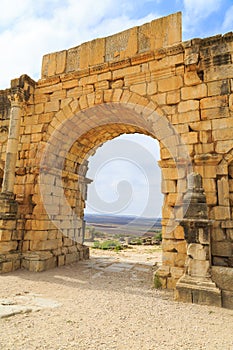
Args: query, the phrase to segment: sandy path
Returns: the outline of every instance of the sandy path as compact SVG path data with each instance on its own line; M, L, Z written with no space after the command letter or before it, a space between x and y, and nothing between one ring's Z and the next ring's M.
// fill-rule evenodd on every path
M162 257L150 247L145 248L141 247L134 253L125 251L118 254L113 252L94 251L91 260L37 274L21 270L12 274L0 276L0 299L7 298L14 301L18 297L25 298L32 295L38 295L47 300L47 297L60 305L54 308L45 308L37 312L33 312L0 319L0 350L30 350L34 349L59 350L77 349L82 350L138 350L151 350L160 349L173 350L180 349L185 350L214 349L233 350L233 310L179 303L173 301L171 293L152 288L152 265Z

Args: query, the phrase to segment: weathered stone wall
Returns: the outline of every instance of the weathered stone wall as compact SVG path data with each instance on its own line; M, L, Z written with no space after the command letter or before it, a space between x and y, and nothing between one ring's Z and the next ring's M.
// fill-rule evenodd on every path
M183 229L176 221L182 217L182 198L187 189L187 174L194 171L202 176L208 208L208 218L213 221L211 232L211 262L216 266L233 268L233 219L232 215L233 187L233 138L233 33L202 39L194 39L183 43L181 39L181 15L178 13L103 39L98 39L68 50L43 56L42 78L33 84L22 78L13 81L11 89L22 88L30 94L23 106L14 191L18 205L18 224L23 234L17 236L17 248L10 246L6 250L8 255L14 251L22 253L23 266L32 270L39 270L75 261L87 254L82 244L82 221L87 181L85 177L88 157L105 142L121 134L139 132L154 137L159 141L161 150L162 190L164 194L163 217L163 265L158 272L164 287L174 288L178 280L183 274L187 255ZM1 160L4 168L5 146L10 104L6 97L8 91L0 93L1 128L3 136ZM6 258L3 246L8 239L1 238L0 250ZM28 90L29 85L34 87Z

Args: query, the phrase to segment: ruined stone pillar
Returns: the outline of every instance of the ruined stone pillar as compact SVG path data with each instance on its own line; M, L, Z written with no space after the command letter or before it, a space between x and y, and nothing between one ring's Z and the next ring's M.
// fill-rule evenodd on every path
M6 157L5 167L2 188L2 193L8 194L10 197L13 193L15 177L15 170L17 158L18 147L20 127L21 117L21 104L20 97L17 93L11 99L10 122L8 140L7 144Z
M18 269L20 266L20 240L22 239L21 234L17 229L17 213L18 205L14 198L15 171L17 159L20 128L21 114L21 99L20 92L19 92L11 96L10 123L9 130L6 154L6 158L2 188L2 192L0 194L0 273L9 272Z
M211 279L211 263L210 240L210 230L211 222L208 218L206 199L202 185L202 176L196 173L191 173L188 178L188 189L183 202L184 217L180 224L184 227L185 237L187 244L187 258L185 266L185 272L176 285L176 299L180 301L219 306L221 306L221 291Z

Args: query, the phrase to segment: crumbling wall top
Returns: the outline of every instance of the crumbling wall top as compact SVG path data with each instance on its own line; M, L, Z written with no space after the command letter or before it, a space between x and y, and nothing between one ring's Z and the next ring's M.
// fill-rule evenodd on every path
M144 52L149 52L161 48L177 44L182 41L182 35L181 12L180 12L154 20L141 26L132 28L111 36L104 38L97 39L84 43L79 46L66 50L45 55L43 58L42 69L42 79L56 75L72 72L88 68L92 66L98 65L114 61L119 61Z

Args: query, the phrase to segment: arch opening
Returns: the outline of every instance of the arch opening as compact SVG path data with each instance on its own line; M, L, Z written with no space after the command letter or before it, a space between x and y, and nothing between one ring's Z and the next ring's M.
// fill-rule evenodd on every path
M161 170L158 165L158 161L160 158L159 143L155 139L140 133L133 134L124 134L105 143L97 149L96 153L88 159L88 166L87 177L93 181L88 187L85 211L85 220L88 226L86 239L89 240L95 231L95 227L89 229L89 223L92 226L96 224L98 230L102 230L109 237L114 238L114 235L122 235L128 238L132 236L139 236L148 235L152 237L154 232L155 237L161 229L161 212L163 197L161 190ZM101 228L98 223L101 221L103 224ZM105 225L112 222L112 224L106 227Z

